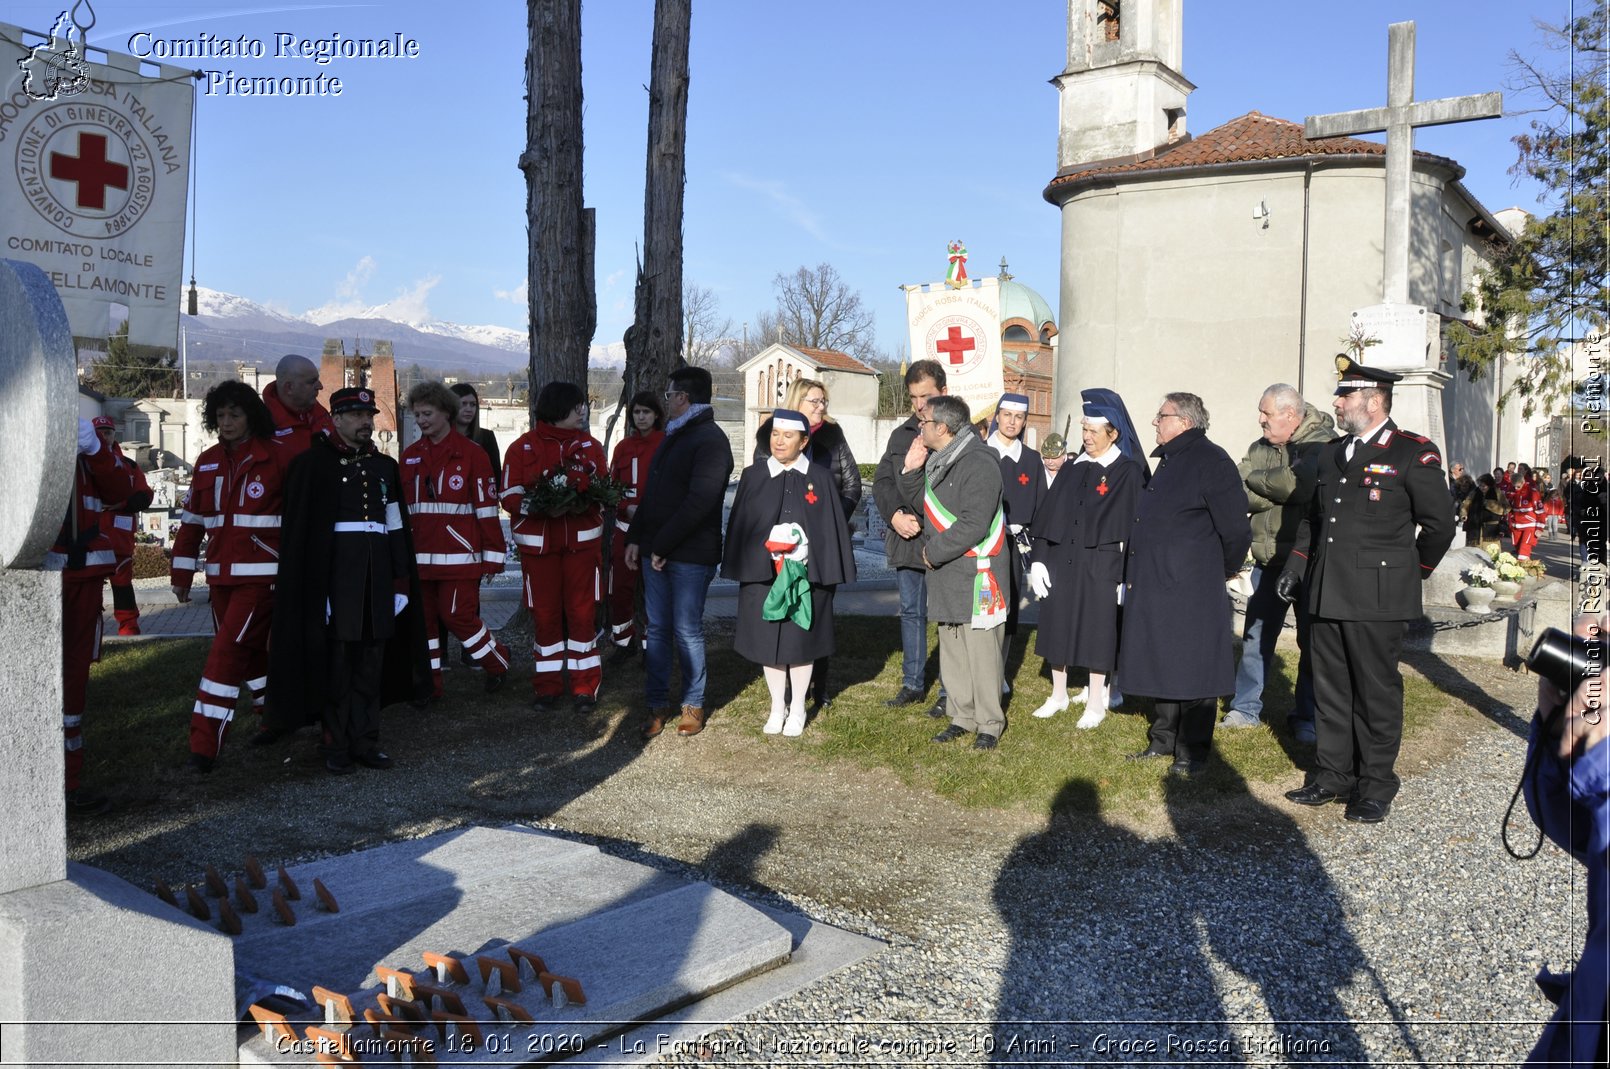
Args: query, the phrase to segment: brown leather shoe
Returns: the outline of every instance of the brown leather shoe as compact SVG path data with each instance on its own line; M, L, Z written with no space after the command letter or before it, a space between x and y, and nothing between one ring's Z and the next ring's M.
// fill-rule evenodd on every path
M696 706L684 705L677 728L677 734L684 737L698 734L703 730L705 723L705 713L702 707Z
M648 719L641 731L641 737L645 740L652 739L662 733L666 722L674 713L674 709L667 707L652 708Z

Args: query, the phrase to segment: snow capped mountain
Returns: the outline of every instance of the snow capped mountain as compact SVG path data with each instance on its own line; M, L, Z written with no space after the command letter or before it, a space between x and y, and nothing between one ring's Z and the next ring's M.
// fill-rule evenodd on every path
M199 316L226 319L243 325L248 322L276 323L288 326L304 326L312 323L304 317L289 314L252 301L240 296L197 286Z
M524 354L529 352L529 337L527 333L515 329L491 325L470 326L440 321L411 325L421 332L460 339Z

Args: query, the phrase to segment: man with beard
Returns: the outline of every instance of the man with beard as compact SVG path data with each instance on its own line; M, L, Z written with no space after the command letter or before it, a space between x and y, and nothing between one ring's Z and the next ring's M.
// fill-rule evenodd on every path
M1392 384L1402 377L1337 355L1339 377L1334 406L1340 437L1321 448L1315 494L1276 590L1287 602L1302 594L1310 614L1317 738L1316 765L1302 788L1286 793L1287 799L1308 807L1346 801L1345 819L1358 823L1378 823L1386 819L1400 783L1393 769L1402 737L1403 689L1399 660L1406 623L1422 616L1421 581L1429 577L1451 544L1456 525L1448 500L1439 447L1424 437L1398 428L1390 418Z
M322 718L324 763L332 775L351 773L355 763L372 768L390 768L393 760L379 749L379 716L382 705L401 700L426 701L432 688L419 584L397 462L373 449L374 393L357 386L336 391L331 397L333 435L318 438L291 464L286 483L277 602L270 649L269 701L272 730L282 732Z

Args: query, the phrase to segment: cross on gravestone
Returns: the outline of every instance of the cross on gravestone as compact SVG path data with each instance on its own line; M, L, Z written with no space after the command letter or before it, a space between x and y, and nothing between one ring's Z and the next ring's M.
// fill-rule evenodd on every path
M1384 107L1306 117L1304 130L1306 138L1317 139L1385 131L1387 135L1384 239L1383 300L1390 304L1408 304L1409 250L1413 132L1419 126L1440 125L1498 117L1502 114L1502 93L1493 92L1427 101L1414 101L1415 22L1407 21L1389 25L1388 104Z

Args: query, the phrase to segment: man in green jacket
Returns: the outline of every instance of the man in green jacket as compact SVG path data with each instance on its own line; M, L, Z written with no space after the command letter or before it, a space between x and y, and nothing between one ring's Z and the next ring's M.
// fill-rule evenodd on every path
M1259 423L1265 433L1251 444L1239 468L1247 494L1252 529L1253 591L1246 608L1242 650L1231 707L1220 726L1227 728L1255 727L1261 722L1264 689L1288 606L1275 593L1275 586L1292 549L1296 531L1315 489L1319 446L1335 437L1333 417L1305 402L1295 387L1279 382L1266 388L1259 402ZM1293 710L1287 719L1298 742L1315 742L1314 705L1310 659L1307 650L1308 615L1300 600L1296 607L1297 633L1300 655Z

